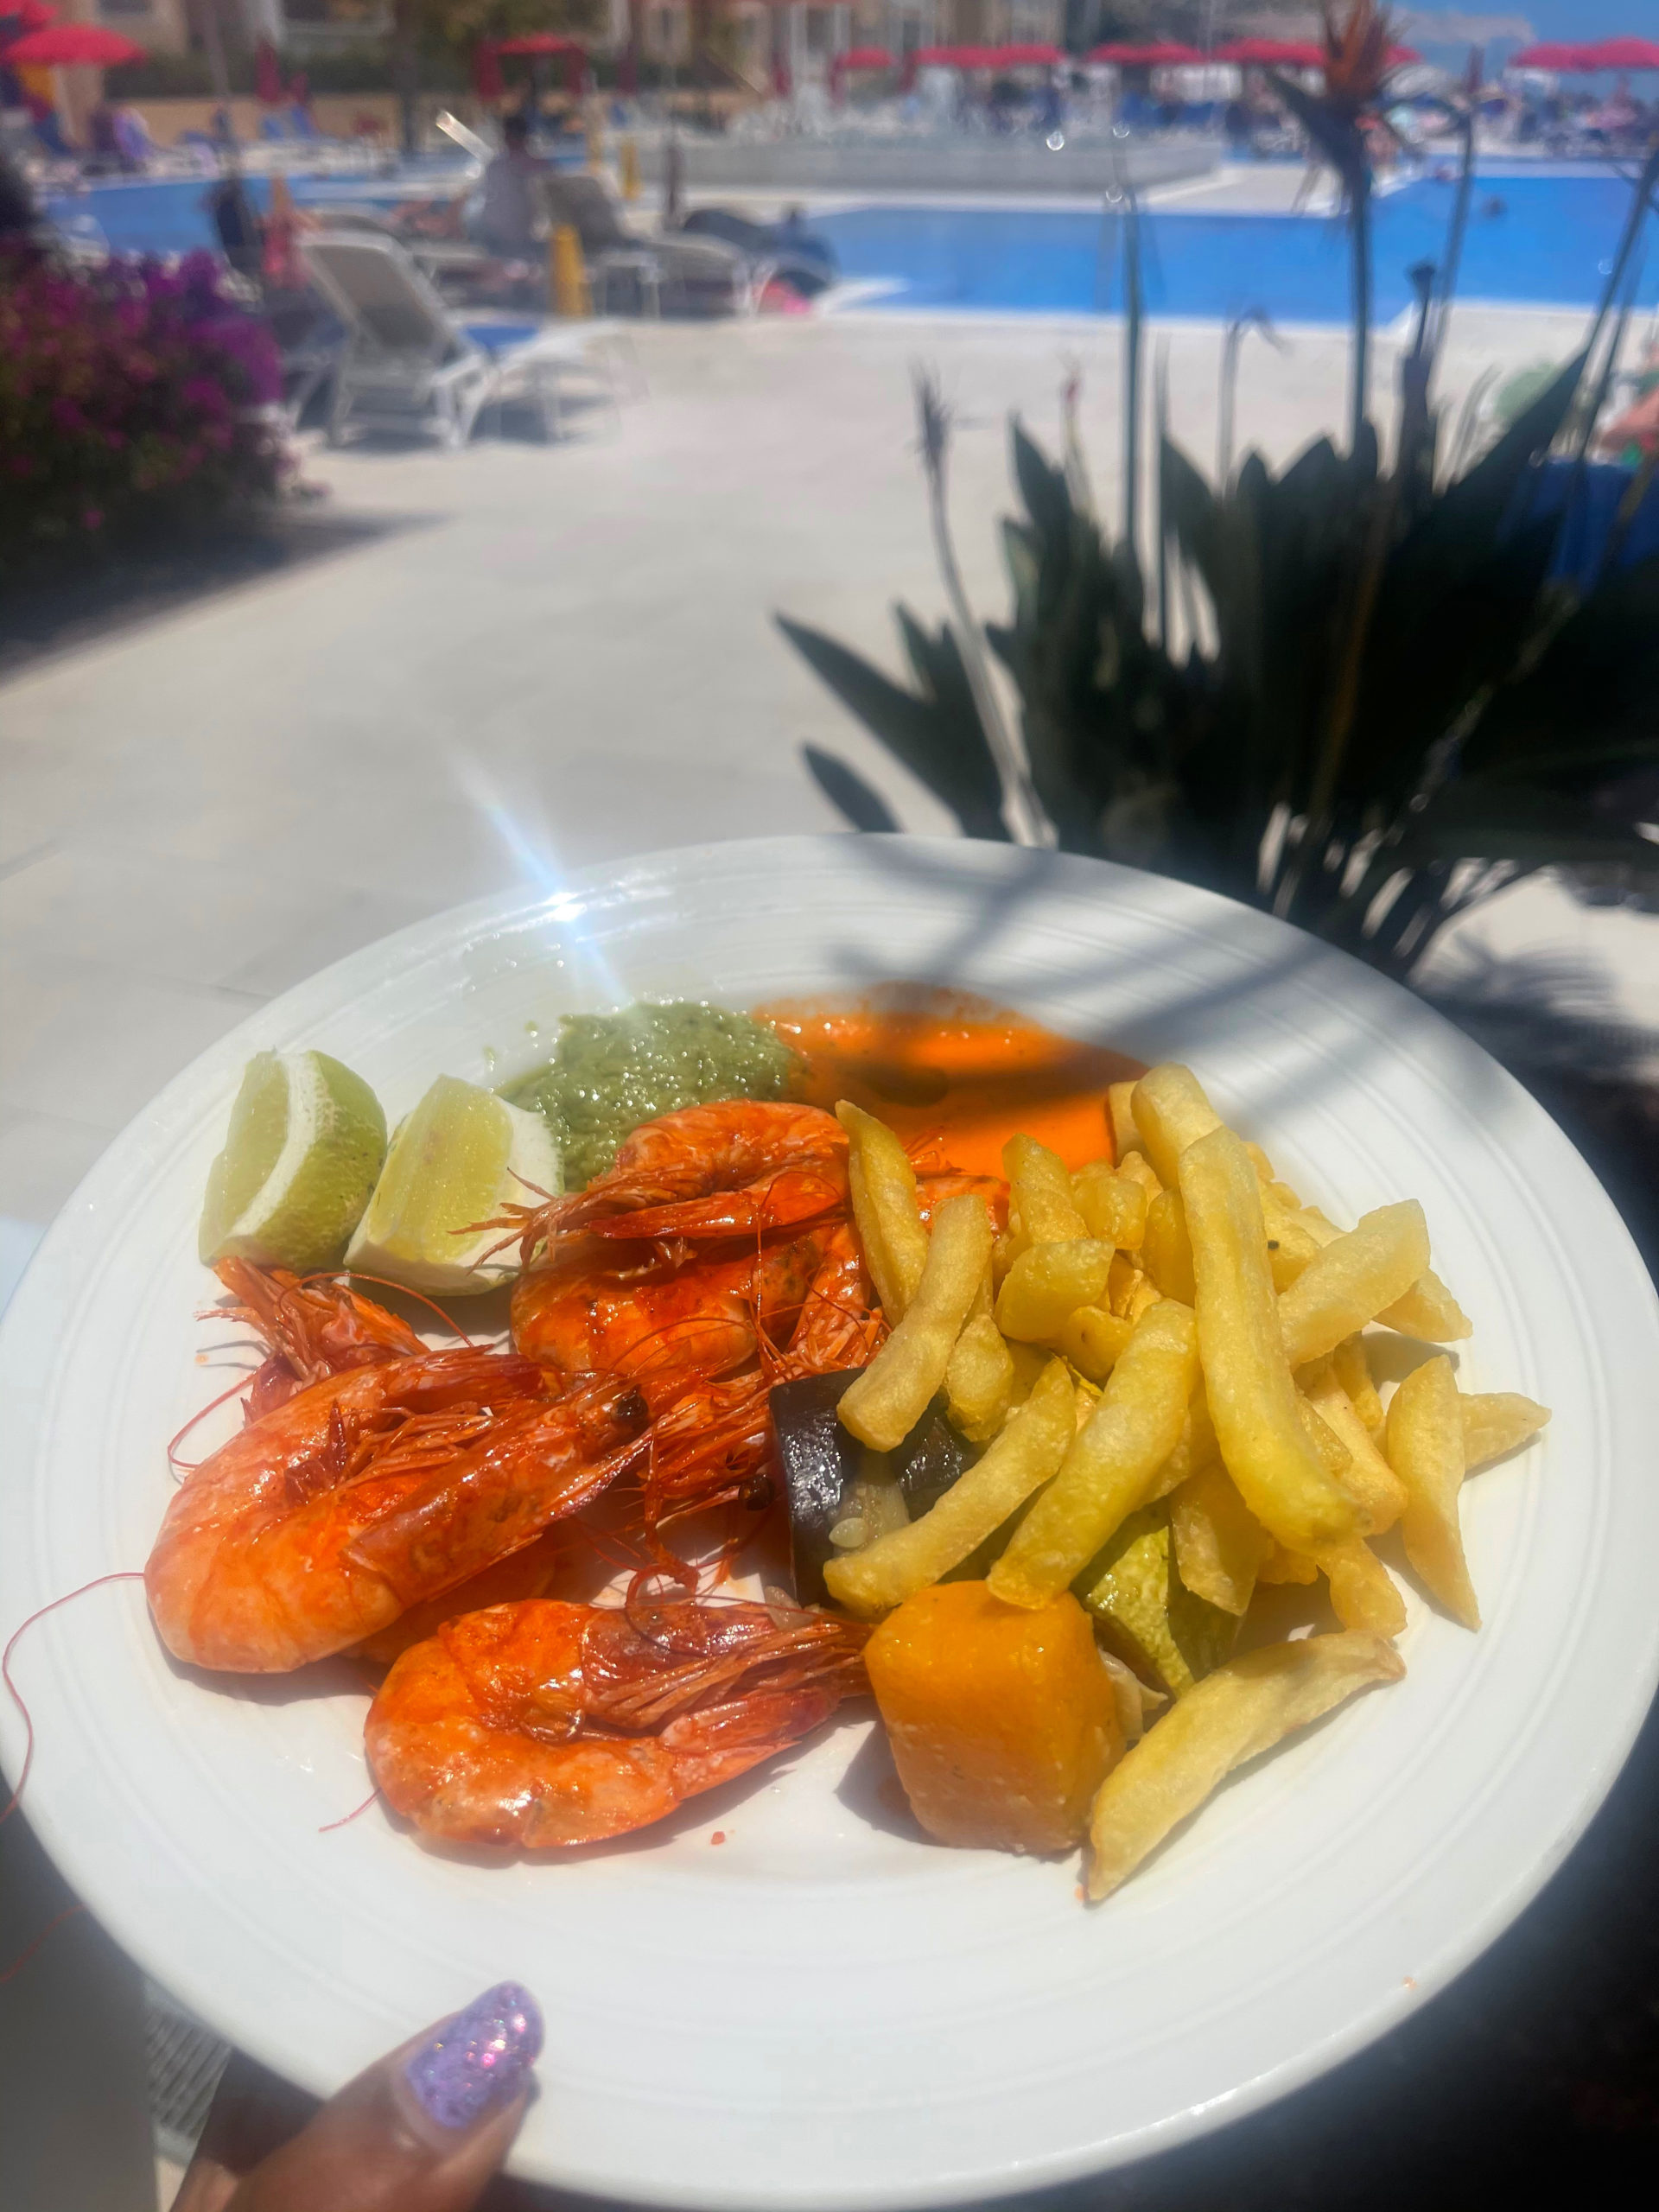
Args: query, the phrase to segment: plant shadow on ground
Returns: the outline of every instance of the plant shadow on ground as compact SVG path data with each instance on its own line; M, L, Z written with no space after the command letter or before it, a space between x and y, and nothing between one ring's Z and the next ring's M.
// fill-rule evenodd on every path
M396 533L432 526L438 518L346 516L323 509L301 507L264 524L194 532L163 542L136 546L36 576L0 576L0 681L48 657L81 649L181 612L201 601L365 548Z

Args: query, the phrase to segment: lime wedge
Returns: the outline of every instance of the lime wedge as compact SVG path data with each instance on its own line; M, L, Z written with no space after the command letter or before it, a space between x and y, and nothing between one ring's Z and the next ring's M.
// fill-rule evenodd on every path
M536 1193L556 1194L563 1189L559 1149L545 1117L454 1077L441 1077L394 1133L383 1172L347 1250L347 1265L415 1289L450 1295L489 1290L518 1273L517 1249L510 1246L485 1262L482 1255L502 1239L499 1230L468 1236L459 1233L499 1214L503 1203L532 1203Z
M200 1229L199 1250L204 1263L235 1256L303 1273L337 1265L374 1185L385 1151L385 1117L372 1090L351 1070L324 1053L311 1051L290 1053L264 1052L248 1063L232 1110L225 1147L212 1165Z

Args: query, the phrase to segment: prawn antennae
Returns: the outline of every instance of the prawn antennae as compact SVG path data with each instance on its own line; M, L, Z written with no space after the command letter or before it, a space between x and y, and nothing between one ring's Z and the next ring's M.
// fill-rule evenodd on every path
M246 1389L254 1375L245 1375L214 1397L188 1420L169 1440L166 1448L166 1456L169 1470L181 1480L202 1462L183 1462L177 1457L177 1448L192 1430L213 1411Z
M378 1795L378 1790L372 1790L364 1801L346 1815L319 1827L317 1834L326 1834L340 1829L356 1820L375 1802Z
M18 1808L32 1765L35 1744L35 1731L31 1713L10 1671L13 1653L20 1639L31 1626L49 1613L97 1588L118 1580L144 1579L141 1570L123 1570L103 1574L37 1608L26 1618L13 1632L0 1656L0 1678L23 1721L25 1731L25 1751L15 1788L0 1811L0 1824L3 1824Z

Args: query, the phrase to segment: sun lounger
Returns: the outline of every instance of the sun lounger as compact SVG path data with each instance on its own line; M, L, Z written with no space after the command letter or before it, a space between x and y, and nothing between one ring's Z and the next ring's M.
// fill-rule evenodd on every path
M544 179L543 191L552 222L575 227L580 238L597 308L607 313L618 282L655 312L664 294L684 313L752 314L771 270L722 240L675 233L647 236L632 232L624 223L604 181L584 172L556 171Z
M365 231L309 234L301 248L314 282L346 327L348 340L337 375L328 426L330 443L340 443L355 429L430 436L450 447L465 446L483 409L524 400L539 412L544 437L560 435L564 385L584 380L615 409L614 378L603 349L604 333L594 325L541 326L531 322L459 321L398 242Z

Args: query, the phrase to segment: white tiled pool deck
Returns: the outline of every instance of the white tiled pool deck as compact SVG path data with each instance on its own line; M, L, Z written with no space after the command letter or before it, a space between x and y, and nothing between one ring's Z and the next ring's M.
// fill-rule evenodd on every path
M804 741L836 749L886 792L906 827L944 830L948 819L838 709L771 627L772 610L791 611L892 662L891 601L936 617L940 605L913 447L910 365L936 364L958 414L951 495L969 587L987 615L1004 605L994 522L1009 508L1005 421L1013 410L1052 445L1066 364L1079 359L1099 497L1115 499L1118 336L1099 321L848 315L639 332L647 393L608 426L550 448L485 439L467 453L316 450L308 463L339 513L380 526L353 547L41 660L0 681L0 1260L15 1273L31 1242L112 1135L162 1084L251 1008L319 967L415 918L550 868L557 872L657 846L841 826L799 763ZM1295 333L1287 356L1246 346L1237 418L1277 458L1341 419L1346 350L1341 333ZM0 2031L29 2044L68 2007L134 2008L114 1953L44 1955L0 1996ZM1471 311L1457 322L1444 381L1455 397L1485 365L1566 357L1580 319ZM1220 332L1189 324L1167 330L1173 427L1199 460L1212 461ZM72 2130L78 2093L93 2133L136 2056L130 2031L98 2080L20 2108L17 2128ZM149 2178L112 2169L73 2199L79 2212L123 2212L150 2201ZM1620 915L1630 965L1659 977L1659 923ZM42 2181L35 2196L0 2189L10 2212L54 2212L72 2197Z

